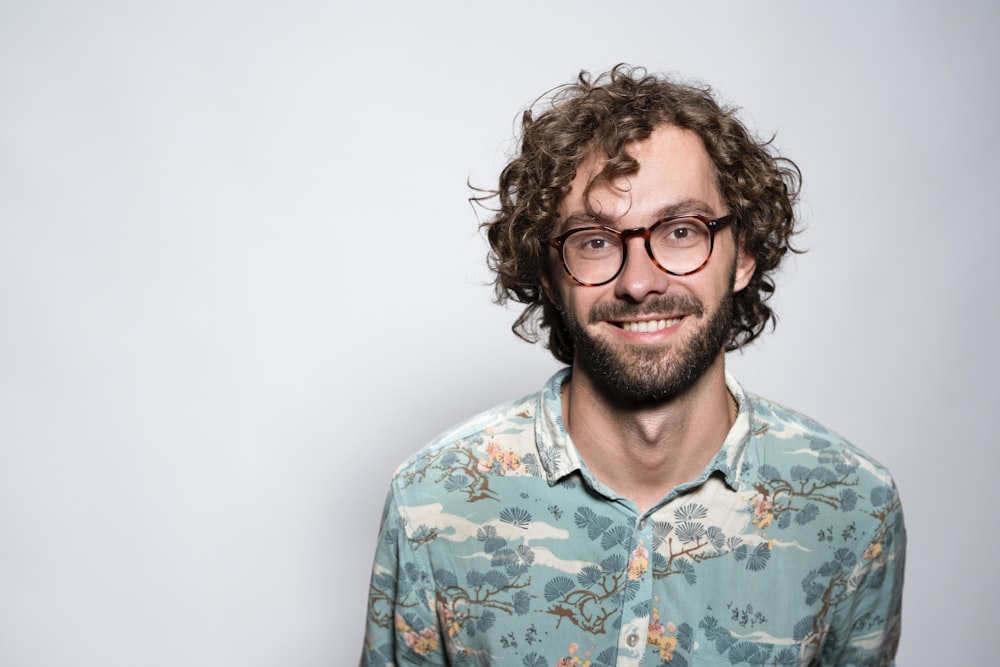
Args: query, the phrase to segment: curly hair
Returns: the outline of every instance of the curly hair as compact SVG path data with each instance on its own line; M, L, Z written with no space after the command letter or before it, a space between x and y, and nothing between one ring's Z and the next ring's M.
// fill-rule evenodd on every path
M471 199L479 203L497 199L492 218L482 224L490 245L489 265L496 275L494 282L496 302L502 304L511 299L527 305L512 327L516 335L532 343L540 339L540 329L548 329L548 348L559 361L572 364L574 343L556 305L547 298L540 279L551 267L548 241L555 228L559 208L581 163L593 155L608 157L602 169L588 184L587 193L596 184L638 172L639 164L628 152L629 144L647 138L657 126L672 125L698 134L714 165L722 197L736 218L733 228L737 245L756 260L756 270L747 287L734 295L734 318L725 349L739 349L760 335L770 320L773 329L777 316L766 303L776 288L772 277L787 252L799 252L790 242L797 230L794 209L802 177L795 163L776 154L771 140L758 141L736 117L736 109L720 107L708 86L676 82L665 76L648 74L645 69L621 64L595 78L583 70L575 82L555 89L532 104L533 108L547 98L547 108L535 118L531 108L523 112L520 151L502 171L498 188Z

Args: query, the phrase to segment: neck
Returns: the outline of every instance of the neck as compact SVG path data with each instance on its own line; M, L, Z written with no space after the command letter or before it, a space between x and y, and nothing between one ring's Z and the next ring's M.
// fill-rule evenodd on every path
M603 483L634 502L644 511L659 501L672 489L695 478L719 450L735 419L735 404L725 384L724 355L721 351L718 357L704 374L682 393L665 400L648 403L633 403L613 395L578 364L574 364L571 380L564 385L563 406L566 427L587 467Z

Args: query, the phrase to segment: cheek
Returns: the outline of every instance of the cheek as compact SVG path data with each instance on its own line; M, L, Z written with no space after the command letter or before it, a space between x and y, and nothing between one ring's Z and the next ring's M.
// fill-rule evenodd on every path
M586 315L593 304L593 294L588 293L588 289L575 284L570 284L566 281L560 280L549 289L550 299L562 312L567 313L578 321L586 322Z

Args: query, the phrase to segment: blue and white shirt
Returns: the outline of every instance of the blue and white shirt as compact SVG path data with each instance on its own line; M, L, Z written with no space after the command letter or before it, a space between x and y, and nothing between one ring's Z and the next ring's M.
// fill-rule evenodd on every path
M646 513L592 477L563 426L559 389L570 373L566 368L551 378L541 393L487 411L452 429L404 463L394 475L388 495L372 576L362 665L498 665L516 667L742 665L892 665L899 634L906 535L898 492L887 470L834 433L802 415L745 392L730 375L726 382L739 407L737 418L718 454L695 480L677 487Z

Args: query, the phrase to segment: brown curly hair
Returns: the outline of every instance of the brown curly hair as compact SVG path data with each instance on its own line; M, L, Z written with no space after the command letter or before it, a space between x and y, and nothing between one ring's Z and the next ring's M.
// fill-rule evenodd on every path
M559 87L533 104L548 99L547 107L536 119L530 108L523 113L520 151L501 172L498 190L485 190L472 201L499 200L491 219L483 224L491 249L488 262L495 274L495 298L500 305L511 299L527 305L512 327L516 335L532 343L540 338L539 329L549 329L548 347L559 361L572 364L574 344L558 310L542 289L541 276L550 269L549 239L555 228L560 204L584 159L595 154L609 157L600 173L587 186L637 172L639 164L626 152L630 143L647 138L656 127L667 124L692 131L700 137L715 167L721 194L737 221L733 226L737 245L756 260L756 270L747 287L734 295L734 320L725 349L735 350L755 339L776 316L766 303L776 288L772 277L787 251L799 252L790 243L797 230L794 209L802 177L795 163L776 154L771 141L758 141L736 117L736 109L720 107L708 86L682 83L623 64L595 77L583 70L574 83Z

